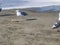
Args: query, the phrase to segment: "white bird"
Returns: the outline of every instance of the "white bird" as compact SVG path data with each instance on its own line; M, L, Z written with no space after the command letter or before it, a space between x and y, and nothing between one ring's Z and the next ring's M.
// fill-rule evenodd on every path
M21 12L23 11L16 10L16 15L19 16L26 16L28 14L25 12Z
M16 10L16 15L18 16L22 16L21 12L18 10Z
M60 21L56 22L52 27L54 29L59 27L60 25Z

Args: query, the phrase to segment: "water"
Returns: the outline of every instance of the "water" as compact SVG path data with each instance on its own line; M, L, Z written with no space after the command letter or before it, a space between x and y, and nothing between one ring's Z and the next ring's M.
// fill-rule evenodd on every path
M33 8L35 9L32 8L32 10L41 11L45 11L49 10L60 11L60 2L55 2L57 1L53 2L55 1L50 2L52 1L48 2L46 2L47 0L45 2L43 1L38 0L38 1L26 0L0 0L0 8L8 8L12 7L16 8L14 7L18 8L22 7L20 8L25 7L25 8L28 7L40 7L38 8Z
M60 1L59 3L57 2L46 2L42 1L42 2L38 0L36 3L36 1L32 1L20 0L0 0L0 7L12 7L16 6L14 7L18 6L16 7L21 6L41 6L39 7L46 5L51 5L60 4Z
M19 6L26 5L27 2L19 0L0 0L0 7L10 7Z

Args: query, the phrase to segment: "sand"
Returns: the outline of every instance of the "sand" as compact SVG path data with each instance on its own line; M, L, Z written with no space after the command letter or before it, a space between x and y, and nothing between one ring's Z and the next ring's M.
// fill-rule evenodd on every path
M26 16L21 16L17 17L15 14L15 10L7 10L9 11L4 11L0 12L0 45L60 45L60 32L58 32L56 31L60 29L53 29L51 28L54 23L58 20L58 13L54 12L42 13L31 11L25 10L23 11L27 12L28 15Z

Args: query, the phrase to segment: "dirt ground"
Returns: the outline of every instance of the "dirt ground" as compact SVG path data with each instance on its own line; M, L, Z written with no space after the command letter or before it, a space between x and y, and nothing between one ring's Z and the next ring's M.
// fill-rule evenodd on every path
M54 12L44 13L35 12L26 10L23 10L29 15L25 16L21 16L17 17L15 14L15 10L11 10L9 11L4 11L0 12L0 45L60 45L60 32L58 32L56 31L60 29L59 28L57 29L53 29L51 28L55 21L56 22L58 18L58 13Z

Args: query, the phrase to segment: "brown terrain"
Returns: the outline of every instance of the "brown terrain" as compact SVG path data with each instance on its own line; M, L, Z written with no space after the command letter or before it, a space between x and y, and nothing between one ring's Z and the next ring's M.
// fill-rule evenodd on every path
M17 17L15 13L15 10L7 10L9 11L4 11L0 12L0 45L60 45L60 32L58 31L59 29L60 28L54 29L51 28L54 23L58 20L58 13L54 12L42 13L32 11L24 10L28 15L26 16L21 16Z

